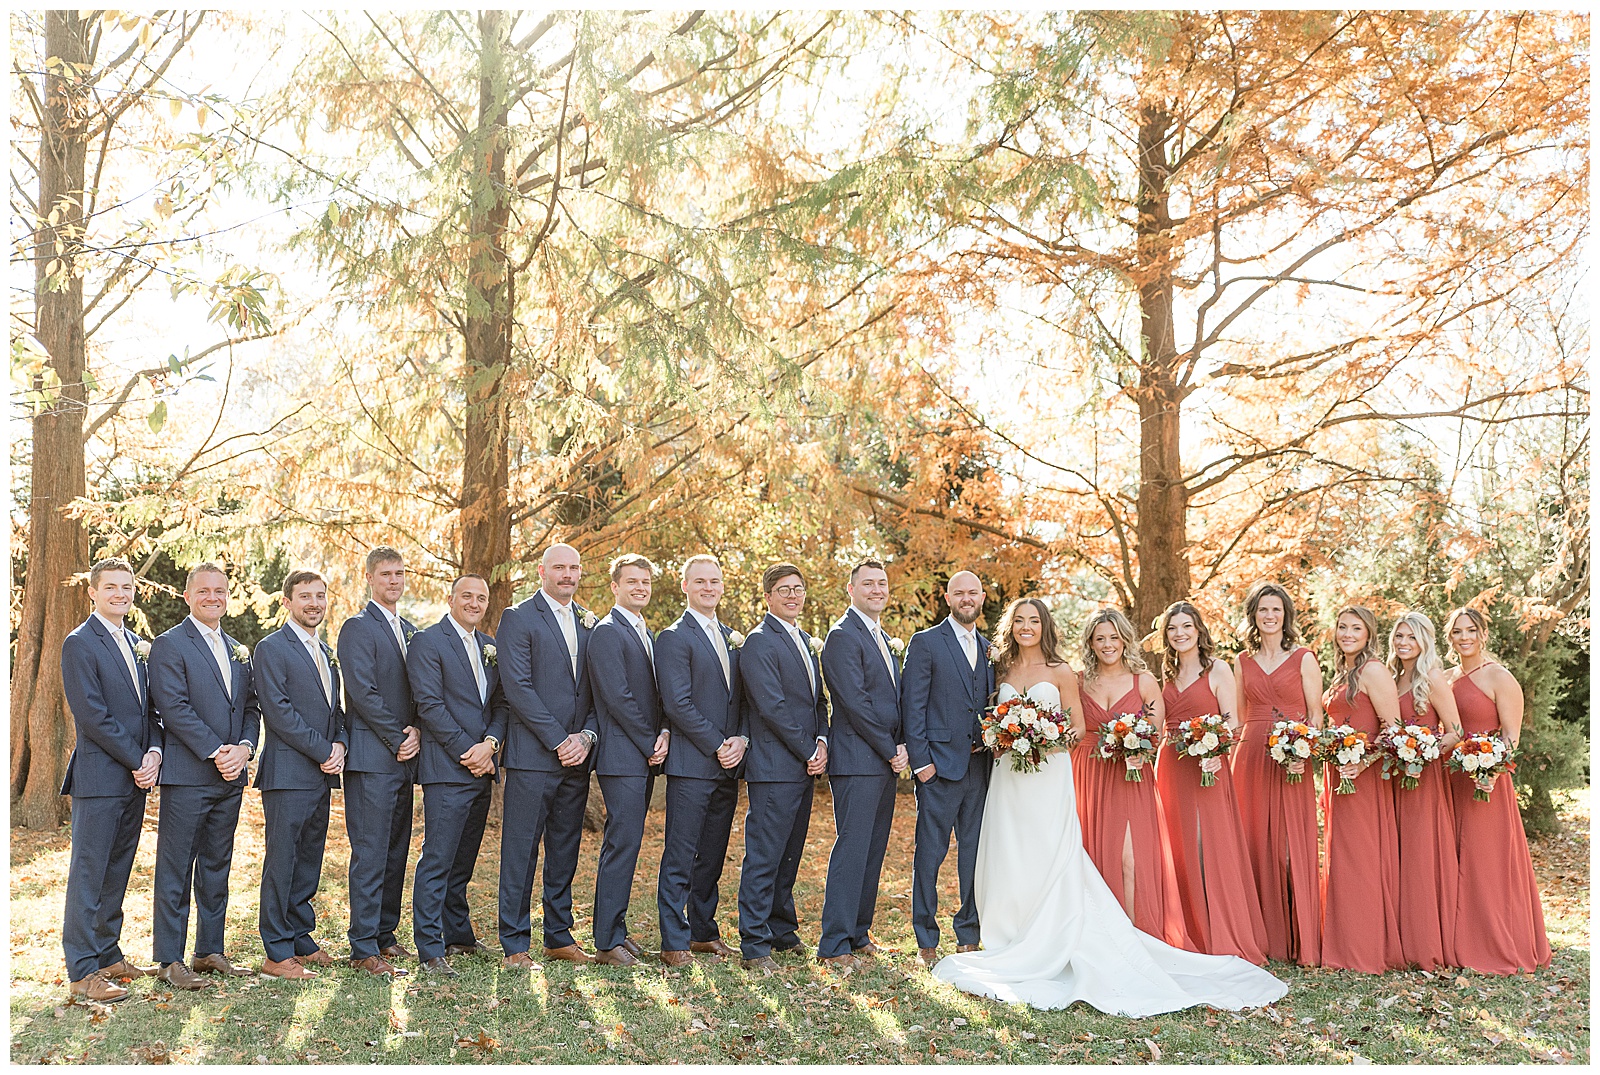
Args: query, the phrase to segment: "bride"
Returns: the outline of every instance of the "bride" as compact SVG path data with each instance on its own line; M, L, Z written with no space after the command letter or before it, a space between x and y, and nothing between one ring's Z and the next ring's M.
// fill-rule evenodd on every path
M983 950L947 956L934 967L933 975L967 992L1044 1009L1059 1009L1081 1000L1106 1013L1139 1018L1202 1004L1228 1009L1263 1006L1286 995L1286 984L1239 957L1206 955L1179 950L1135 929L1082 846L1069 751L1050 753L1037 773L1020 773L999 761L991 776L978 846L975 885ZM1009 604L999 623L998 701L1022 695L1069 710L1075 743L1085 732L1075 673L1057 653L1056 632L1046 606L1037 598L1023 598Z

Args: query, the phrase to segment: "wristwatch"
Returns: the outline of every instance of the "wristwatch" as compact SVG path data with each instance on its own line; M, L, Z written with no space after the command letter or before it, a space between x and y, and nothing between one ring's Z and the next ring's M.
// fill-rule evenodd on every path
M598 739L597 733L590 729L586 728L581 730L581 734L587 739L591 746L597 743Z
M491 752L497 752L500 746L500 741L495 737L491 735L486 735L483 741L491 745Z

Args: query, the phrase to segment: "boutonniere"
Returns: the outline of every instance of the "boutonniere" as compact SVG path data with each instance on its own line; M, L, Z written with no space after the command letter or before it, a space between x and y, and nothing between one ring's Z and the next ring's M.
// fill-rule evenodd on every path
M235 644L232 650L232 657L237 663L244 664L248 664L250 659L250 652L248 648L242 644Z
M738 631L730 630L729 634L725 637L730 649L737 650L741 648L745 642L746 636Z
M813 636L808 638L808 645L812 654L819 655L823 652L824 644L822 639Z
M402 628L403 636L408 646L418 632L416 628L408 623L403 623Z
M495 645L491 644L485 644L481 650L482 656L486 666L492 667L497 665L497 649Z
M583 628L590 630L594 629L598 621L593 612L585 610L580 621Z
M325 658L328 662L331 670L335 672L339 670L340 666L338 658L334 651L324 648Z
M136 658L140 663L147 663L151 650L151 645L150 641L142 639L137 639L133 646L133 651Z
M897 657L903 656L906 646L904 641L895 637L887 637L887 645L890 651Z
M991 643L987 652L987 659L990 664L994 665L998 665L1001 655L1001 650L998 644Z

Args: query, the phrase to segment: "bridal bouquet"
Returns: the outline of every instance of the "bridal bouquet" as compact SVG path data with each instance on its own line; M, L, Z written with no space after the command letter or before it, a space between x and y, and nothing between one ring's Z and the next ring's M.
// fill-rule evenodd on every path
M1494 781L1501 774L1515 771L1515 750L1496 732L1469 735L1456 745L1447 762L1447 768L1474 778L1475 782ZM1474 801L1490 802L1491 792L1480 785L1474 788Z
M1438 735L1427 725L1410 724L1380 732L1375 744L1383 758L1383 779L1388 780L1399 774L1401 789L1406 790L1416 789L1426 764L1438 760L1441 754Z
M1323 730L1319 739L1316 753L1318 759L1333 767L1360 763L1365 758L1367 751L1367 736L1346 724L1331 726ZM1357 789L1352 778L1342 775L1335 794L1353 794Z
M1069 746L1070 723L1069 714L1054 705L1033 699L1024 694L1004 701L985 711L981 721L983 742L998 757L1009 756L1014 772L1038 772L1045 756Z
M1193 758L1199 761L1214 757L1225 757L1234 746L1234 735L1224 715L1213 714L1200 716L1178 724L1172 743L1173 750L1181 756ZM1200 787L1213 787L1216 783L1216 773L1201 769Z
M1131 782L1142 782L1142 769L1131 763L1155 760L1160 736L1153 720L1153 706L1147 702L1138 713L1119 714L1101 726L1093 756L1106 761L1121 760L1124 764L1124 780Z
M1278 719L1272 726L1266 741L1267 749L1272 760L1285 769L1285 780L1287 784L1299 784L1304 774L1289 771L1287 767L1296 761L1307 761L1313 756L1317 733L1310 725L1302 721ZM1282 718L1282 713L1274 710L1275 716Z

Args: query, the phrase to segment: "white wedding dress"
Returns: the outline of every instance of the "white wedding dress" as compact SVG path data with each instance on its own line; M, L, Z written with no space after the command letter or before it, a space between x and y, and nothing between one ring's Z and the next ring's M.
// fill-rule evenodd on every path
M1037 774L1015 772L1008 761L997 762L988 790L976 861L975 896L981 924L982 951L947 956L934 967L934 975L966 992L1043 1009L1059 1009L1081 1000L1107 1013L1141 1018L1203 1004L1226 1009L1265 1006L1285 996L1287 986L1269 973L1238 957L1205 955L1178 950L1135 928L1083 848L1069 752L1049 754ZM1034 699L1059 705L1059 692L1046 681L1028 689ZM1007 683L999 689L1002 701L1019 693Z

